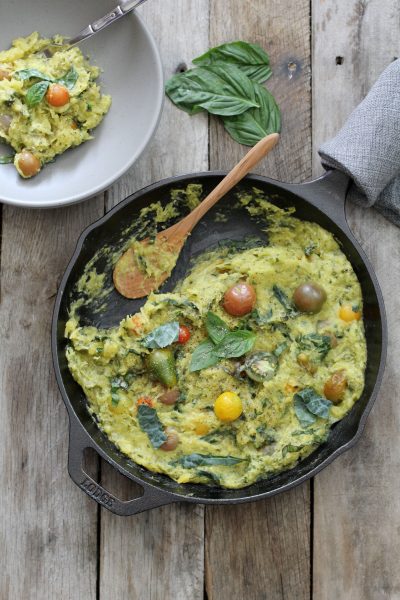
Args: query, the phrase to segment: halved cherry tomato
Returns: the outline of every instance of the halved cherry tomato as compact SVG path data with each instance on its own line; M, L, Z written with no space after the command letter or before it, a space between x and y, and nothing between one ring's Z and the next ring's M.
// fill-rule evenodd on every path
M70 95L68 89L64 86L60 84L51 84L48 89L46 95L47 102L52 106L57 107L61 107L67 104L70 99Z
M233 316L242 316L252 311L256 302L256 293L253 286L244 282L239 282L226 291L223 298L223 309L229 314Z
M138 406L142 405L146 405L152 408L154 407L154 403L152 399L150 397L144 396L139 398L138 397L137 404Z
M179 332L178 343L182 344L186 344L189 340L191 336L191 335L190 331L188 327L184 325L180 325L179 330Z

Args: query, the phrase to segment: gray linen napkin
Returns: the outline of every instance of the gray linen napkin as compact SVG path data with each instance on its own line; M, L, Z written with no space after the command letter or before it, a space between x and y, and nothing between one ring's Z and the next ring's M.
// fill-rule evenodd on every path
M348 197L355 202L366 207L373 206L398 226L400 226L400 58L390 64L380 76L365 98L351 114L341 130L333 139L323 144L319 150L323 166L330 168L336 168L348 174L352 180Z

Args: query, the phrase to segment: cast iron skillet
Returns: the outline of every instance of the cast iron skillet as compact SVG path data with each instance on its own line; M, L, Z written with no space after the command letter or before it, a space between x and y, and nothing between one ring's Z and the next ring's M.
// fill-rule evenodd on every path
M152 473L131 461L116 448L100 430L88 413L84 394L69 372L66 361L64 332L68 308L74 295L74 286L88 261L100 247L106 244L118 248L124 238L122 232L137 216L140 209L157 200L168 202L170 190L185 186L189 183L200 182L206 195L221 179L223 174L219 172L209 172L171 178L152 185L128 197L82 233L73 256L64 275L56 298L52 327L52 351L56 377L70 420L70 435L68 468L72 480L90 496L113 512L120 515L132 515L151 508L178 501L214 504L241 503L265 498L290 489L313 476L343 452L353 446L360 437L383 376L387 344L387 330L383 299L376 277L366 256L351 232L346 221L344 209L348 178L339 172L330 171L318 180L303 184L287 184L258 176L249 176L238 186L245 190L254 186L266 192L273 202L282 207L294 206L296 218L314 221L333 233L353 266L362 287L367 345L367 362L363 395L347 416L333 427L327 441L312 454L293 468L239 490L229 490L197 484L178 484L166 476ZM185 273L190 258L221 240L240 239L249 235L263 236L262 224L253 222L243 213L231 209L234 198L233 191L212 210L223 210L228 216L227 222L215 221L211 210L196 228L188 240L172 275L162 290L170 290ZM93 480L83 469L83 452L88 447L92 448L119 471L142 486L143 496L123 502ZM99 312L88 310L81 315L84 322L104 326L115 325L126 315L137 311L145 300L126 300L114 291L108 300L106 309ZM100 260L97 269L107 268Z

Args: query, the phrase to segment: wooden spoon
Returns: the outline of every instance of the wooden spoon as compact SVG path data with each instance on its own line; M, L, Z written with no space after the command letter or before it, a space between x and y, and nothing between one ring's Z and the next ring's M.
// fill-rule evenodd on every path
M279 134L273 133L260 140L223 179L214 189L190 214L174 225L158 233L152 245L155 251L146 255L146 263L158 274L150 277L140 266L135 250L131 247L120 257L115 266L113 274L114 284L119 293L128 298L132 299L144 297L159 287L169 276L184 243L188 235L203 216L229 191L250 172L253 167L272 150L279 140ZM171 266L167 268L162 265L165 260L165 253L171 253L169 262ZM149 244L149 239L139 242L144 245L144 250Z

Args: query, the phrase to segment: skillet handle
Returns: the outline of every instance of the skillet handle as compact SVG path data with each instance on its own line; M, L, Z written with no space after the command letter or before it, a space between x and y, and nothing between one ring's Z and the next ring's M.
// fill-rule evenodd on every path
M329 170L317 179L304 183L291 185L293 192L303 197L317 208L321 209L337 224L347 233L352 235L351 231L347 222L345 211L346 196L350 185L350 179L348 175L338 170L333 169Z
M76 422L72 415L70 418L70 429L68 463L68 470L71 478L84 492L97 502L115 514L122 516L130 516L160 506L175 502L171 495L155 487L138 482L143 488L144 492L142 496L128 501L123 501L118 498L92 479L85 471L83 467L83 454L85 449L90 447L97 450L93 442L80 423Z

